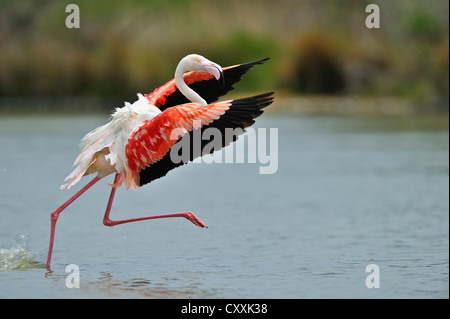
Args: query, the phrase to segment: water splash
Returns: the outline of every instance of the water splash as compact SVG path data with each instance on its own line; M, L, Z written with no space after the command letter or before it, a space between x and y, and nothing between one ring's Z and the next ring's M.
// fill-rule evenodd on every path
M21 234L16 236L15 240L10 243L9 248L4 248L0 247L0 271L14 270L19 269L24 269L37 266L42 264L36 260L36 255L30 251L28 246L29 236Z

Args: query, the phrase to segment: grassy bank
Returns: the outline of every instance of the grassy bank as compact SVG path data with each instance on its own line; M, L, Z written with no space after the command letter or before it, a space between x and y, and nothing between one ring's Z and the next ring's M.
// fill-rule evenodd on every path
M182 56L194 52L202 54L224 66L269 57L269 62L251 71L237 87L237 92L276 90L304 95L352 96L390 96L421 101L448 101L449 90L448 33L448 1L376 1L380 8L381 29L368 29L365 25L367 1L271 1L267 0L253 1L152 1L134 0L118 2L77 0L80 11L80 29L69 29L65 27L66 7L71 1L22 1L2 0L0 6L0 98L62 98L84 96L102 99L134 100L136 92L149 92L172 77L176 65Z

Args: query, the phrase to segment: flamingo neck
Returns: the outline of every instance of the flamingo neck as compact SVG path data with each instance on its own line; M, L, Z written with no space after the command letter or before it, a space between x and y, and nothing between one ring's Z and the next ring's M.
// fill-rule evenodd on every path
M185 83L183 78L183 74L188 71L185 66L182 60L178 65L175 72L175 81L176 85L182 94L188 99L192 102L196 102L201 104L202 105L207 105L207 102L198 94Z

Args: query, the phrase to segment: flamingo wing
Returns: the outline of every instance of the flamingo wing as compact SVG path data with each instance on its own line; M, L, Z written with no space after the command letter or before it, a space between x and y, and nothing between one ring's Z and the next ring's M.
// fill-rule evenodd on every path
M125 180L126 186L136 188L136 177L139 172L146 167L162 159L169 151L179 138L188 132L208 124L220 118L231 105L231 101L225 101L201 106L197 103L188 103L169 108L144 123L132 132L125 149L125 155L127 163L126 169L120 183Z
M227 67L223 68L225 84L223 87L211 74L204 72L189 72L184 75L184 82L201 96L208 103L216 102L220 96L224 95L233 89L233 85L241 80L242 76L255 65L262 64L270 58L266 58L261 60ZM170 107L186 103L190 101L177 89L174 78L173 79L145 96L148 99L150 104L157 106L162 111Z
M190 144L188 149L184 148L180 148L181 152L187 149L190 162L198 156L205 155L204 147L210 143L214 137L209 138L203 135L204 131L209 128L214 128L220 131L222 139L221 143L221 147L225 147L237 139L237 135L245 132L245 128L251 126L255 121L253 120L263 113L262 109L269 105L273 102L273 92L247 98L237 99L208 105L203 108L210 109L214 109L218 108L222 114L215 118L210 117L211 121L207 121L203 122L201 127L194 128L186 133L190 135L188 141ZM139 165L139 186L142 186L154 180L164 176L171 170L184 164L186 161L173 161L167 145L164 149L167 153L160 152L157 161L147 165L148 161ZM201 136L201 146L198 150L193 147L194 136ZM241 128L242 130L235 131L237 134L228 135L224 133L227 128L232 129ZM171 147L177 143L182 143L181 137L174 143L170 143ZM209 149L209 153L216 151L221 148ZM138 144L142 143L140 138L133 143ZM170 108L160 114L163 114L173 108ZM185 158L182 154L178 154L180 157ZM145 129L141 127L140 131ZM216 111L216 114L220 113Z

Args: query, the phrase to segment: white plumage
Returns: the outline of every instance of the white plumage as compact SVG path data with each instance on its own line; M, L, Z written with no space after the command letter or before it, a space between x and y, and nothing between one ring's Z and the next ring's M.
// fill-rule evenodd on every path
M149 105L147 100L142 94L138 94L138 100L131 104L125 101L125 106L121 108L116 108L116 111L112 114L111 119L108 123L95 129L87 134L82 140L80 146L81 151L73 165L74 169L71 174L65 178L66 184L62 185L61 189L72 187L85 175L97 172L100 178L104 177L115 172L120 172L126 169L125 165L126 161L125 152L125 147L130 136L133 130L139 127L146 121L151 119L162 111L153 105Z

